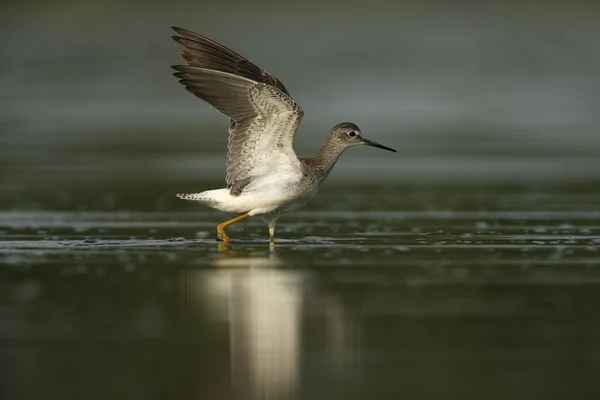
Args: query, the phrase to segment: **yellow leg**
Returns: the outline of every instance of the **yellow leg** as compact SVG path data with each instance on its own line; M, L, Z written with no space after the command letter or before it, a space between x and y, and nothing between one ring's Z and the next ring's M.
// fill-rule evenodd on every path
M274 236L275 230L275 226L277 219L277 214L273 214L275 215L272 215L268 218L266 220L267 223L269 228L270 244L274 244L275 240L275 234Z
M274 226L269 226L270 243L272 244L275 242L274 229L275 231Z
M250 217L251 216L247 213L244 214L239 216L225 222L217 226L217 231L218 237L220 237L224 244L230 241L230 239L227 235L224 230L224 228L235 223Z

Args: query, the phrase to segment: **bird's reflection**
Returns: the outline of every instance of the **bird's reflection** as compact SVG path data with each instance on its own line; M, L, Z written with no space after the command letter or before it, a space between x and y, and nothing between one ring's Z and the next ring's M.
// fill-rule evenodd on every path
M234 250L223 254L213 262L220 267L210 271L196 271L193 279L187 278L189 300L206 306L214 319L229 322L229 343L232 390L236 399L283 399L296 392L301 379L302 355L306 353L302 348L303 322L311 311L307 307L317 307L319 319L325 316L325 344L334 372L339 372L348 360L348 337L355 329L346 332L346 327L351 326L340 302L316 289L307 271L289 268L281 269L287 263L271 250L261 254Z
M299 380L302 294L301 288L303 277L298 271L266 270L249 270L244 273L240 271L231 277L231 291L229 305L231 362L233 389L239 399L250 393L256 398L267 399L276 399L294 391Z

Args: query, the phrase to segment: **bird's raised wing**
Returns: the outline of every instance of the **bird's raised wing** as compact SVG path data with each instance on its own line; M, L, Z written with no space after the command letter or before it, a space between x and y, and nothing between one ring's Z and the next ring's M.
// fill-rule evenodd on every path
M233 195L239 195L244 187L251 183L253 179L269 173L276 174L283 168L299 168L300 163L293 149L293 137L303 115L302 109L287 95L275 87L265 83L257 82L247 78L220 71L188 66L174 66L175 74L188 91L206 101L219 111L231 119L229 140L226 183Z
M283 168L300 168L300 163L293 149L293 141L296 130L303 116L303 109L292 100L286 88L279 80L235 52L211 40L193 32L180 28L172 27L180 35L172 38L185 47L181 55L188 65L172 67L179 72L174 73L187 90L206 101L222 113L230 118L227 170L226 182L233 195L239 195L243 189L255 179L268 173L276 174Z

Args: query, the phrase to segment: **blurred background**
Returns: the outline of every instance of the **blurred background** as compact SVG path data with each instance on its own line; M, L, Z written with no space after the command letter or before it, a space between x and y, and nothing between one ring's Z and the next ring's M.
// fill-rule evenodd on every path
M599 398L595 376L600 366L600 320L597 315L600 254L600 3L593 1L272 1L47 1L2 2L0 86L0 396L4 399L54 398L313 399L388 399L450 395L465 398ZM181 63L179 45L170 39L172 24L194 31L227 45L281 80L306 113L296 139L296 151L305 157L317 152L333 125L346 120L357 123L366 137L398 150L397 155L368 148L351 149L343 155L320 194L306 209L280 219L278 231L282 239L275 252L265 244L266 227L259 219L231 229L231 237L247 238L221 253L214 242L214 227L228 216L175 198L173 194L218 188L224 185L228 120L184 89L171 74L170 66Z
M171 192L205 190L204 180L218 188L224 177L227 119L179 86L169 67L182 61L178 55L181 47L170 39L172 24L196 31L229 46L282 80L306 113L296 141L299 154L310 155L317 151L333 125L348 120L357 123L366 135L400 151L394 158L371 149L355 149L337 165L330 182L454 183L459 182L566 183L599 181L600 175L600 79L600 54L597 50L599 8L596 2L416 2L304 1L171 2L99 1L28 2L5 7L2 28L2 107L0 111L3 183L0 201L11 208L109 208L117 204L132 208L153 208L180 205ZM92 192L83 205L80 192Z

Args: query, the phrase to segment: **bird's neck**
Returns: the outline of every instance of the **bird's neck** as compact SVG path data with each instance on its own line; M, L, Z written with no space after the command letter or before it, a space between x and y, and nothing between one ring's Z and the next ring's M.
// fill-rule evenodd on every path
M320 150L316 155L310 158L311 163L315 168L329 173L335 164L345 148L334 143L332 137L329 137Z

